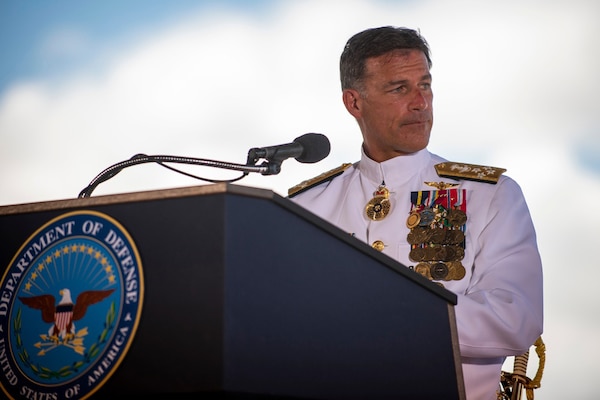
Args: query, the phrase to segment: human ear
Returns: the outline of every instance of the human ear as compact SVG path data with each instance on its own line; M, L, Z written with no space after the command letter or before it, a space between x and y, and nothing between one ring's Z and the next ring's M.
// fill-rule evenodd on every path
M360 104L360 95L357 90L351 89L344 89L342 95L344 104L347 110L350 114L356 118L360 116L361 109Z

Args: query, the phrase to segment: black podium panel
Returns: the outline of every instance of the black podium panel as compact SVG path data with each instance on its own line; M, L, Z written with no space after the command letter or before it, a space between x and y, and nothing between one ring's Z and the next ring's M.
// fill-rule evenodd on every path
M222 184L203 187L81 199L30 206L0 207L0 232L4 244L0 252L0 266L8 265L19 247L41 224L66 212L80 209L100 211L118 221L129 231L141 255L144 274L144 301L137 333L121 365L93 398L111 398L120 394L162 394L175 397L216 398L391 399L464 399L453 311L455 296L280 196L264 190Z

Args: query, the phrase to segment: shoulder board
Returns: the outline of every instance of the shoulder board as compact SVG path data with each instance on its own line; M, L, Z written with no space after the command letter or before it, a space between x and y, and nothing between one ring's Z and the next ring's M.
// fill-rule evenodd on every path
M452 162L444 162L435 165L436 172L441 177L462 179L495 184L497 183L500 177L507 169L487 166Z
M340 166L319 175L311 179L306 180L288 189L288 197L292 197L306 190L316 186L324 182L329 181L341 174L348 168L353 164L351 163L345 163Z

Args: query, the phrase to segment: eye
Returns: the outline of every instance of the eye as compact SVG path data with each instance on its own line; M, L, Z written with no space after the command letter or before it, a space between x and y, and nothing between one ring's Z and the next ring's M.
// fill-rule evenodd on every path
M397 93L406 93L408 89L407 85L399 85L391 90L392 92Z

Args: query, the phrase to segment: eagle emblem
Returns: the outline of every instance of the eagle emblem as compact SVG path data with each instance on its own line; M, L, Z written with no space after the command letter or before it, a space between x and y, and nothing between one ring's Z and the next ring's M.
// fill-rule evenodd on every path
M41 317L44 322L51 324L47 334L40 335L43 341L35 345L42 349L39 355L42 355L61 344L72 348L78 353L83 354L85 347L83 347L83 337L88 334L86 328L77 331L74 322L83 318L87 311L88 307L103 300L112 293L115 289L105 290L90 290L80 293L77 297L75 303L73 303L70 290L67 287L59 291L61 298L57 304L54 296L50 294L46 294L30 297L19 297L22 303L30 307L41 311Z
M130 233L114 218L98 211L84 209L67 212L54 217L39 227L22 244L14 243L15 253L0 280L0 399L87 399L98 391L112 377L130 348L136 335L144 302L144 281L140 254ZM12 244L0 248L2 259L9 258ZM14 222L15 228L22 229L18 217ZM48 213L44 212L38 216L43 220ZM117 383L114 390L121 390Z

